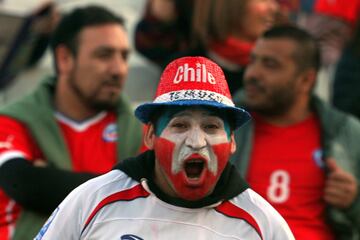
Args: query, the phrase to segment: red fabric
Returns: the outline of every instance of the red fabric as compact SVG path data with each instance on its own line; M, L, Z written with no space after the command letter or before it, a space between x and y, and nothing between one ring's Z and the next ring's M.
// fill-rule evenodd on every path
M116 115L112 113L107 115L95 123L91 124L86 130L80 131L75 129L69 125L62 122L60 122L61 130L65 137L67 146L71 156L73 166L73 170L79 172L84 171L101 174L111 170L116 162L117 156L117 141L116 143L117 135L116 130L108 132L105 131L109 126L116 123Z
M26 128L17 122L12 119L7 117L1 116L0 119L0 159L4 159L2 154L14 152L17 151L21 152L25 157L34 160L43 158L43 157L35 143L30 136L30 135ZM0 189L0 240L9 240L11 235L12 235L15 227L15 223L17 220L21 210L20 206L12 200Z
M184 57L173 61L164 70L156 92L156 97L168 93L176 91L189 90L205 90L217 93L231 99L231 95L224 74L222 70L218 65L211 61L206 58L200 57Z
M260 227L259 226L256 221L249 213L244 210L240 208L228 201L226 201L224 202L215 208L217 211L227 216L244 220L249 224L256 230L259 235L262 240L263 238Z
M240 66L246 66L249 62L250 53L254 45L254 43L246 42L233 37L228 37L225 41L221 42L214 42L210 44L210 49L223 58L231 62L239 65Z
M116 117L112 112L99 119L95 120L85 129L81 131L77 130L62 122L58 121L68 147L72 161L74 171L86 171L94 173L104 173L112 169L117 159L116 141L108 141L118 136L112 131L105 131L108 126L115 123ZM27 129L20 123L8 117L2 116L0 118L0 161L6 154L13 153L17 151L22 153L25 157L31 161L42 159L46 160ZM0 240L8 240L20 212L20 206L13 201L0 189Z
M359 17L360 11L360 0L317 0L315 4L314 11L317 13L319 13L332 16L337 17L349 22L354 25L356 21Z
M105 206L114 202L119 201L130 201L135 199L140 198L148 197L150 195L147 191L146 193L145 189L139 184L131 188L120 192L115 193L107 197L100 202L95 208L90 215L86 221L82 231L84 231L88 225L97 213Z
M285 219L289 225L296 239L334 240L334 238L329 227L325 222L325 203L323 200L323 191L325 183L325 174L319 153L320 145L320 126L317 118L313 117L309 118L304 121L294 125L286 127L280 127L269 124L261 120L254 113L255 125L255 134L253 150L247 176L247 180L252 188L272 204L280 213Z

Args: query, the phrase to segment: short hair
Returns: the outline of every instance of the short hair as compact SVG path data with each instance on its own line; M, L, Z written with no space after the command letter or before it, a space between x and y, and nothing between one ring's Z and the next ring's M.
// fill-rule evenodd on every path
M195 3L193 15L192 32L194 44L199 44L206 46L208 42L213 40L218 41L224 41L227 37L233 33L235 29L239 28L242 18L245 14L246 8L250 0L203 0L199 1L195 1Z
M63 16L61 20L54 31L51 38L50 45L52 51L55 56L55 49L60 45L64 45L70 50L72 54L76 55L78 48L78 35L84 28L92 26L102 25L110 23L120 24L118 25L124 26L124 19L120 16L118 16L103 7L93 5L88 7L78 8L74 9L73 11Z
M272 28L264 32L260 39L265 39L284 38L292 40L297 43L297 48L295 53L293 57L298 66L299 70L304 70L309 68L313 68L317 71L321 68L321 55L319 45L317 41L311 34L304 30L296 26L290 25L280 25Z

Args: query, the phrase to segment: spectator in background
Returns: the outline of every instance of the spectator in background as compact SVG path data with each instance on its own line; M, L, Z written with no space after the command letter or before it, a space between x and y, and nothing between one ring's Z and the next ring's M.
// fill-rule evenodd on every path
M149 59L162 66L167 59L172 55L178 52L188 49L190 45L191 25L194 3L196 0L148 0L143 18L138 22L135 31L135 47L139 52Z
M336 67L334 79L333 92L332 101L335 107L339 109L354 115L360 120L360 17L358 20L357 26L351 39L348 43L344 50L340 59Z
M238 94L238 106L245 106L253 116L254 120L235 134L235 139L238 144L238 151L232 156L232 161L242 172L251 187L273 205L287 221L296 239L315 239L319 240L342 239L358 239L360 227L360 203L359 192L360 166L360 149L358 145L360 137L360 123L352 116L342 113L327 105L312 93L320 63L320 55L316 41L306 31L290 26L280 26L267 31L257 41L251 55L251 59L244 76L244 92Z
M240 176L233 165L228 162L230 156L236 149L233 132L250 119L248 113L242 109L234 107L224 75L220 67L208 59L201 57L184 57L171 62L165 69L161 77L156 96L154 101L140 105L135 111L136 117L149 126L143 140L150 150L142 154L124 161L112 171L102 176L87 182L76 189L61 203L39 233L37 239L49 240L58 239L188 239L213 239L290 240L294 238L285 221L263 198L249 188ZM202 81L190 81L196 76Z
M193 18L193 48L183 53L185 55L194 55L207 56L221 66L226 76L231 93L242 87L242 81L243 71L249 60L249 55L255 41L262 32L274 25L278 8L277 2L274 0L263 1L251 0L242 1L230 0L221 1L208 0L204 1L196 1Z
M308 17L299 24L312 34L319 42L322 54L322 66L326 67L331 66L337 63L345 45L349 39L355 26L355 25L360 13L360 0L349 0L345 1L341 0L314 0L313 11Z
M164 55L161 65L165 65L173 59L182 56L203 56L208 57L221 66L227 79L231 93L242 87L242 81L243 71L249 59L249 53L255 40L262 32L275 24L278 7L277 0L260 1L256 0L246 0L242 1L234 0L226 0L222 1L210 0L203 0L201 1L193 1L194 7L192 18L191 40L183 52L177 48L174 55ZM151 39L151 35L143 34L143 43L147 41L145 39ZM141 46L138 41L137 49L144 54L144 50L140 50ZM149 43L146 47L152 47Z
M53 2L45 2L32 12L29 16L25 17L19 28L14 30L15 34L8 38L9 42L6 41L0 44L5 44L4 48L6 48L0 57L0 89L7 87L16 76L21 72L35 66L41 58L47 49L51 34L54 29L59 22L60 16L56 6ZM0 33L1 34L7 34L6 31Z
M57 76L47 78L29 95L0 109L0 185L2 189L0 193L0 240L32 239L51 212L72 189L89 179L108 171L120 160L137 153L141 143L142 129L140 122L136 120L129 104L122 92L128 71L129 42L122 18L101 7L91 6L77 9L63 17L53 34L51 45Z

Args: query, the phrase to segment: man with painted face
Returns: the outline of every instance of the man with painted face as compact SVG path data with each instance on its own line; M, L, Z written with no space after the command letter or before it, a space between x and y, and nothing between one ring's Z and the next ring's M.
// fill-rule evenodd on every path
M249 114L243 109L234 107L224 75L220 67L208 59L201 57L184 57L171 62L163 72L154 101L137 106L135 114L140 120L149 125L144 137L145 145L151 149L136 157L127 159L110 172L85 183L73 191L57 208L39 233L36 239L196 239L246 239L257 240L294 239L286 222L265 200L249 188L232 165L227 161L236 148L233 132L249 120Z

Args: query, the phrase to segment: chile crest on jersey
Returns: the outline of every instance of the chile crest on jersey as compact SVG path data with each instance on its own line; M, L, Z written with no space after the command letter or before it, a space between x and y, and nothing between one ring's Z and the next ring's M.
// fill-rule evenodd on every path
M104 128L103 135L103 140L106 142L115 142L117 140L118 136L117 129L117 125L114 123L110 123Z

